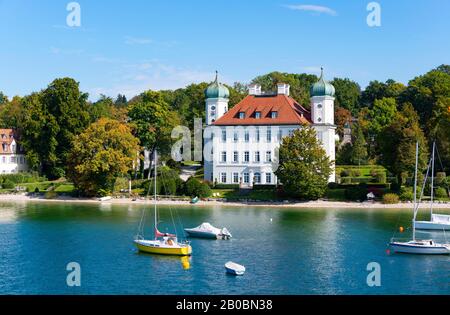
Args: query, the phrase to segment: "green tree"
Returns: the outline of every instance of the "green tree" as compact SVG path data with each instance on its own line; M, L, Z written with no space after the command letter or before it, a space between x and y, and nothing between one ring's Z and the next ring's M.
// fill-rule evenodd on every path
M263 91L270 92L277 92L277 83L286 83L290 85L290 94L292 98L293 98L306 108L310 108L310 93L309 93L311 85L318 80L317 76L308 74L293 74L277 72L271 72L271 73L259 76L253 79L251 83L256 83L261 85Z
M172 129L176 126L180 124L180 120L176 112L170 109L168 104L164 100L162 93L151 91L147 91L142 96L141 100L133 103L129 109L128 114L135 134L143 148L147 149L150 153L150 160L152 160L156 149L160 155L166 155L170 153L173 140L171 136ZM142 170L143 165L141 165Z
M361 162L365 162L368 156L367 148L367 144L362 130L358 124L354 124L352 129L352 148L351 153L352 151L351 157L352 163L360 166Z
M89 123L89 115L87 101L87 94L80 92L79 87L79 83L70 78L55 79L46 89L39 93L35 93L24 99L23 104L22 141L32 167L36 169L40 169L50 180L64 176L68 159L68 155L71 148L73 137L83 131Z
M292 136L284 138L279 150L279 167L275 173L283 184L284 191L291 196L300 199L317 199L321 197L325 194L329 177L331 175L333 162L330 161L325 151L317 138L315 130L311 127L306 125L295 131Z
M371 81L364 91L361 93L361 97L360 102L362 107L367 107L372 108L374 104L375 100L380 100L384 98L392 98L397 99L404 92L406 87L402 84L391 79L388 79L385 83L377 81Z
M8 98L4 93L0 91L0 105L2 105L8 102Z
M416 142L419 141L419 170L423 171L427 165L428 153L428 146L424 133L420 127L418 114L415 111L411 104L407 103L402 107L402 110L396 114L390 125L386 126L378 138L380 150L380 161L391 173L395 174L401 183L402 173L407 172L411 177L414 172L415 166L415 150Z
M113 99L104 95L101 95L98 101L95 102L88 107L89 108L90 118L91 122L94 122L101 118L113 118L113 109L115 105Z
M117 177L126 175L133 167L134 162L140 149L138 144L139 140L132 135L131 130L128 126L117 121L106 118L100 118L98 121L92 124L83 132L74 138L72 147L69 155L68 176L73 182L77 189L83 194L87 196L95 196L101 191L112 192Z
M14 96L11 101L6 101L4 104L0 105L0 123L2 128L11 128L16 129L20 131L21 129L22 119L23 115L22 110L23 110L22 103L22 98L18 96Z
M397 112L397 104L395 98L384 98L375 100L373 107L369 112L369 133L372 135L377 136L381 130L383 130L385 126L389 125L394 118Z
M335 88L335 95L336 97L335 106L344 108L348 110L353 114L357 113L359 109L359 100L361 92L361 89L358 83L354 82L347 78L341 79L343 78L335 78L330 82Z

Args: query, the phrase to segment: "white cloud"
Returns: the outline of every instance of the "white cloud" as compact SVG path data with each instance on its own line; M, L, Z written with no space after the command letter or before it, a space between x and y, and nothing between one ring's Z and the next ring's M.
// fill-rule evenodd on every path
M145 45L153 43L153 40L152 40L148 38L137 38L128 36L126 37L125 38L125 43L128 45Z
M129 99L147 90L161 90L182 88L192 83L209 82L213 81L214 77L214 71L207 71L196 69L189 67L182 67L167 64L157 59L145 60L139 63L122 65L122 76L118 78L116 82L107 87L97 87L88 89L91 100L96 100L101 93L113 97L120 93L126 95ZM222 76L221 81L228 82Z
M307 11L312 12L316 14L327 14L332 16L336 16L337 12L334 10L328 7L315 5L303 4L299 4L297 5L283 5L287 8L293 10Z

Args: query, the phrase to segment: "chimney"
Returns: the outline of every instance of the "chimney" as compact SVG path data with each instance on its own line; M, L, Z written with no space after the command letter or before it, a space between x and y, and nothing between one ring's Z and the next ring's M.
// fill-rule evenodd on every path
M249 95L261 95L261 85L257 84L253 84L249 85L248 90L249 88Z
M278 83L277 86L278 89L277 94L280 95L284 95L289 96L290 92L290 85L285 83Z

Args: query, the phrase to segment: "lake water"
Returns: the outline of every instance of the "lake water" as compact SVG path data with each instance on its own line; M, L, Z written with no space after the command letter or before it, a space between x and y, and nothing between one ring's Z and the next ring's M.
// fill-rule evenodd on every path
M386 245L400 225L410 227L411 210L315 209L283 209L272 207L171 207L177 223L181 221L185 227L194 227L205 221L219 227L226 226L234 236L231 241L192 239L193 255L189 260L190 269L184 269L186 262L177 257L156 256L137 252L132 242L141 216L142 205L75 204L57 203L0 203L0 294L450 294L450 256L417 256L386 253ZM68 287L66 265L75 261L81 265L81 287ZM365 269L371 261L381 265L381 287L368 287L366 280L369 272ZM229 259L244 265L248 270L242 278L225 274L224 265ZM160 207L161 220L160 231L173 227L169 207ZM444 238L444 233L420 233L420 237ZM152 210L148 208L148 237L151 233ZM401 236L408 237L412 231L408 230Z

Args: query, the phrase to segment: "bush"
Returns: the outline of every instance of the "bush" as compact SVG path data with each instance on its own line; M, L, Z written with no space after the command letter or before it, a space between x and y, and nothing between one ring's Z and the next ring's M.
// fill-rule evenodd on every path
M114 186L114 192L119 192L122 190L128 190L129 187L128 178L124 177L117 177Z
M370 175L375 178L378 174L378 171L375 169L371 169L370 171Z
M368 190L366 189L368 188L363 185L356 185L358 186L353 186L346 188L345 192L345 196L347 200L358 201L365 201L367 197Z
M341 178L341 183L344 184L351 184L352 182L352 178L348 177L345 177Z
M215 186L214 184L214 189L238 189L240 188L239 184L216 184Z
M445 185L446 179L446 173L444 172L437 172L436 175L435 181L436 185Z
M273 191L275 190L277 186L275 185L268 185L256 184L254 185L253 186L253 190L269 190Z
M446 198L448 197L448 193L446 189L443 187L440 187L436 188L435 192L435 196L438 198Z
M190 178L189 178L185 185L185 191L188 196L195 197L205 198L210 196L211 194L211 189L208 185L208 184L200 182L200 181L193 177L192 177Z
M345 169L341 171L340 174L341 177L349 177L351 174L351 170L347 169Z
M10 179L6 179L2 184L2 188L7 189L13 189L15 186L14 181L13 183Z
M413 188L409 187L401 187L400 191L400 195L399 197L401 201L413 201L414 197L414 195Z
M55 192L53 191L49 191L45 193L44 198L47 199L54 199L59 195Z
M351 176L356 177L360 177L361 175L361 171L358 169L353 170L351 172Z
M386 204L395 204L399 202L399 196L396 194L392 193L388 193L384 195L383 196L383 203Z
M386 174L383 172L378 173L375 177L377 182L378 183L385 184L386 182Z

